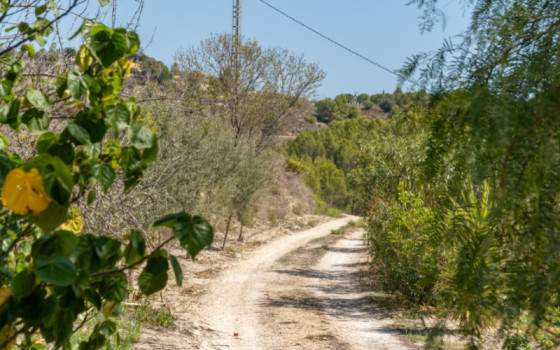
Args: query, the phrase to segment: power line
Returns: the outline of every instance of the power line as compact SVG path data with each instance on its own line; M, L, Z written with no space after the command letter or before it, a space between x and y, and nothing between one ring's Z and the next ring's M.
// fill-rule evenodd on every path
M300 21L276 7L264 0L258 0L261 2L282 15L303 27L325 39L334 44L356 56L379 68L413 84L414 86L419 84L411 80L389 68L380 64L357 52L335 40L313 28Z

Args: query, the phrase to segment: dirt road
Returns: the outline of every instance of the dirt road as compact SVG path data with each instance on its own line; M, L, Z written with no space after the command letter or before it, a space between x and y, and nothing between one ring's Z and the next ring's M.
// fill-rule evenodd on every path
M358 273L366 258L365 250L359 230L339 240L332 246L323 244L322 240L333 230L359 218L349 216L322 224L314 228L269 242L255 250L249 256L223 271L212 283L208 291L200 300L199 309L204 310L202 322L212 330L196 348L203 349L370 349L410 349L393 330L387 327L387 321L375 310L367 292L360 287L353 276ZM305 254L306 258L296 264L281 262L291 253L314 248ZM309 256L320 250L321 261L309 260ZM301 263L313 264L301 267Z

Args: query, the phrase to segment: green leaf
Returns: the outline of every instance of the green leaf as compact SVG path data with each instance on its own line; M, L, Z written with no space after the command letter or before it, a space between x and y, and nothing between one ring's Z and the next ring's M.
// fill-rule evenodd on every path
M48 97L42 92L37 90L31 89L27 92L26 97L26 101L30 103L33 106L39 108L48 108L50 107L50 103Z
M87 203L88 205L92 204L95 200L97 195L97 192L94 190L90 190L87 197Z
M50 5L52 10L56 17L60 16L59 15L59 11L57 6L54 1L55 0L49 0Z
M47 4L43 4L45 5L37 6L35 9L35 16L39 16L44 13L47 9Z
M102 118L95 114L91 114L84 112L80 112L77 116L74 122L85 130L87 131L91 143L96 143L102 140L105 135L107 130L107 126Z
M162 256L154 256L149 258L146 266L140 275L138 279L138 284L142 292L146 295L150 295L157 292L161 290L166 286L167 282L168 276L167 272L169 267L168 262L166 258Z
M76 318L73 312L64 308L60 308L54 318L56 320L54 323L54 334L57 346L61 345L67 342L72 334L74 322Z
M183 214L184 216L184 212L181 212L177 213L169 214L160 218L154 222L153 227L165 227L172 228L175 223L179 217L180 218Z
M55 83L55 90L59 98L63 98L67 89L68 89L67 79L67 75L60 75Z
M31 58L35 56L36 51L34 46L32 44L28 43L22 45L20 50L23 53L27 52Z
M183 272L181 267L177 259L174 255L169 255L169 260L173 269L175 276L177 285L182 287L183 276Z
M112 269L116 263L118 261L122 258L123 254L121 250L121 241L108 237L98 237L97 243L95 247L95 252L100 262L100 267L105 268Z
M157 160L157 156L159 151L157 140L156 141L152 147L147 149L144 149L142 153L143 163L146 166L150 163L156 160Z
M61 160L65 165L72 166L75 157L75 153L73 145L69 142L58 142L49 146L47 150L48 154Z
M138 150L134 147L123 147L121 150L121 164L124 170L126 176L132 175L136 170L140 170L142 167L142 163L141 156Z
M9 141L8 140L4 135L0 134L0 151L4 149L10 145Z
M59 256L54 256L52 257L40 257L35 261L34 270L40 280L46 283L55 285L56 286L68 286L76 279L76 267L69 259Z
M9 124L12 129L18 131L20 122L21 122L19 114L20 109L21 105L21 101L18 99L14 99L9 103L4 105L0 105L0 123L4 123Z
M48 319L52 316L56 309L57 302L55 295L47 296L47 293L45 289L36 289L32 294L21 299L21 301L17 306L17 313L24 321L27 326L36 326Z
M69 231L63 230L59 230L54 232L55 240L54 254L64 257L68 258L74 251L77 246L79 240L76 234Z
M31 108L24 113L22 117L22 122L28 127L30 134L35 135L39 135L46 131L50 124L50 117L46 112L39 110L35 108Z
M102 188L104 192L108 192L107 191L115 180L116 176L115 172L111 166L105 163L95 163L92 167L92 171L94 178L98 181Z
M11 99L12 97L13 99L13 82L9 80L1 80L0 83L0 98L6 101Z
M55 255L67 258L73 253L78 243L78 237L71 232L63 230L58 230L52 234L44 235L39 238L33 243L31 255L35 258L44 257L49 257Z
M156 135L147 127L142 125L136 124L131 127L128 132L127 136L132 145L138 149L149 149L153 147L156 143Z
M34 272L25 269L15 275L11 282L11 286L14 297L18 298L23 297L32 293L35 288L36 284L36 276Z
M101 7L103 7L107 5L108 3L109 5L110 0L98 0Z
M41 136L37 139L36 144L36 149L39 154L47 152L48 148L52 145L57 142L57 137L54 133L50 132L48 132L41 134Z
M75 99L80 99L87 90L88 89L89 77L83 75L78 71L74 69L68 73L67 82L67 86L70 92L71 96Z
M107 300L117 302L117 303L122 301L126 298L128 293L127 289L128 285L126 273L120 272L118 273L109 275L104 277L99 288L99 292L101 296Z
M129 110L124 103L120 103L113 106L108 107L106 111L107 115L107 120L109 124L113 129L114 136L117 137L119 133L128 127L130 123L131 115Z
M130 234L130 241L125 249L124 254L125 258L125 262L127 266L132 266L143 258L145 254L146 250L146 243L143 236L141 232L134 230L132 230Z
M198 216L192 216L189 214L181 211L180 213L172 214L159 219L154 224L155 227L164 226L172 228L174 234L179 240L182 247L187 250L189 254L193 259L204 247L208 246L212 243L214 235L212 226L204 219Z
M129 32L126 34L129 41L129 50L126 56L135 54L138 50L140 46L140 40L138 34L134 32Z
M95 24L90 30L90 38L87 46L91 53L104 68L108 68L112 63L125 56L128 51L129 44L128 39L125 34L112 30L112 29L101 24Z
M54 201L52 201L46 210L42 212L38 215L31 218L30 221L36 224L46 233L51 232L62 224L67 221L67 215L69 204L61 205Z
M90 146L92 144L89 133L85 129L74 122L70 122L69 124L68 122L67 128L66 128L72 137L80 144L86 145Z

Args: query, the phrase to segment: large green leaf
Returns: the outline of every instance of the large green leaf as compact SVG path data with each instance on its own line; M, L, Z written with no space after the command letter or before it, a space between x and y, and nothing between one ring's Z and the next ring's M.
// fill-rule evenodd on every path
M141 125L137 124L130 127L127 136L132 145L138 149L149 149L153 147L156 143L156 135L148 127Z
M74 323L76 319L75 313L68 309L60 308L57 315L55 315L55 320L53 328L57 346L61 345L67 342L71 335L74 327Z
M126 298L128 293L127 290L128 285L126 273L119 272L121 273L112 274L104 277L99 288L99 292L101 296L107 300L117 302L117 303L122 301Z
M160 255L156 255L148 259L146 266L140 275L138 279L138 284L142 292L147 295L150 295L157 292L161 290L166 286L168 277L168 262L166 258Z
M35 261L34 270L41 281L57 286L68 286L76 279L76 267L69 259L59 256L53 256L51 257L40 257Z
M83 113L79 113L74 122L86 131L89 136L90 143L97 143L103 139L107 130L107 126L104 120L95 114L90 114L85 112Z
M13 98L13 82L9 80L1 80L0 83L0 99L7 101Z
M69 205L68 203L63 205L58 204L56 201L52 201L46 210L42 212L38 215L32 217L30 221L37 225L42 229L44 233L48 233L54 230L62 224L67 221L67 216Z
M72 232L64 230L59 230L53 233L55 237L55 254L65 257L69 257L73 252L77 246L79 238Z
M30 134L35 135L39 135L46 131L50 123L50 117L46 112L39 110L35 108L31 108L25 112L22 116L22 122L28 127Z
M142 162L141 155L138 149L134 147L123 147L121 150L121 164L124 170L126 176L132 175L136 170L141 170L142 166Z
M43 321L51 317L55 311L57 303L54 295L48 296L46 290L37 288L32 294L21 299L17 306L17 313L24 321L26 325L35 326L39 325Z
M4 123L9 124L11 128L17 131L21 122L20 114L21 100L19 99L14 99L7 104L0 106L0 123Z
M89 77L81 74L82 73L75 69L68 72L67 82L67 86L69 90L72 97L76 99L80 99L87 90L88 86Z
M174 234L179 240L182 247L187 250L187 251L193 259L204 247L208 246L212 243L214 236L213 228L206 220L198 216L192 216L189 214L181 211L180 213L172 214L159 219L154 224L155 227L164 226L172 228Z
M74 122L70 122L67 126L67 130L72 137L80 144L87 145L91 145L92 143L90 136L87 130L82 127Z
M92 167L92 171L94 178L98 181L102 188L104 192L108 192L107 191L115 180L116 176L115 172L111 166L105 163L99 162L101 163L95 163Z
M124 103L120 103L113 106L108 107L106 110L107 116L107 120L110 126L112 127L114 136L117 137L119 133L128 127L130 123L131 115L130 111Z
M50 103L48 97L42 92L37 90L31 89L27 91L26 97L26 101L30 103L33 106L39 108L48 108L50 107Z
M130 44L126 35L118 31L115 31L101 24L97 24L90 28L90 35L88 47L91 53L103 67L108 68L112 63L126 55Z
M23 297L32 293L35 288L36 284L36 276L34 272L26 269L15 275L11 282L12 292L15 297Z
M141 232L134 230L132 230L130 234L130 241L125 249L124 254L125 258L125 262L127 266L132 266L143 258L145 254L146 250L146 243L144 238Z
M44 153L46 153L49 147L57 142L58 140L57 136L54 133L50 132L45 132L37 139L36 144L36 149L39 154Z
M177 285L182 287L183 276L183 272L181 267L180 264L177 259L174 255L169 255L169 260L173 269L175 276Z
M179 218L186 213L182 212L179 212L177 213L169 214L160 218L154 222L153 226L156 227L165 227L172 228L174 224L177 220Z

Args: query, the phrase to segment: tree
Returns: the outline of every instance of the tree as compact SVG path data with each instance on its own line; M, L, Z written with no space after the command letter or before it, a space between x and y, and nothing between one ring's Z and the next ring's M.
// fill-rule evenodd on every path
M369 110L373 108L374 107L374 103L369 100L367 100L363 102L363 106L365 110Z
M413 174L416 170L407 170L400 176L410 176L407 189L411 196L423 202L422 208L431 209L440 214L438 227L418 227L435 236L442 255L433 259L447 262L437 267L437 283L441 288L436 302L443 315L458 320L462 332L469 336L469 348L478 348L484 328L498 324L507 344L513 344L516 337L525 337L542 348L556 348L559 343L560 267L560 245L558 211L560 167L559 163L560 73L560 2L540 0L516 0L508 1L483 0L463 2L473 7L471 24L458 44L447 40L438 52L414 55L402 70L403 76L412 78L432 91L431 109L426 115L421 132L427 132L420 173ZM440 16L436 0L414 0L424 11L423 29L431 29ZM410 218L422 211L404 208L399 217ZM382 232L372 227L371 234L391 236L395 231L390 228ZM371 200L371 208L379 208L376 201Z
M62 55L49 50L34 57L35 48L45 45L62 19L78 11L82 2L74 0L64 4L54 1L17 0L0 2L0 75L0 181L3 208L0 212L0 239L3 247L0 259L0 348L9 349L16 345L23 348L36 348L38 339L57 348L68 346L69 338L76 329L75 321L85 322L100 312L108 317L97 324L89 338L80 342L80 349L97 349L107 345L108 337L116 333L116 325L109 317L127 296L129 286L126 271L143 266L137 284L146 296L159 291L167 284L169 266L173 269L178 284L182 284L182 272L177 260L164 249L165 245L175 238L193 257L213 240L213 230L205 219L181 211L153 221L153 230L169 228L162 243L148 252L144 235L132 229L125 239L94 233L77 234L82 228L82 221L72 204L85 197L90 202L95 202L94 186L106 193L118 178L126 193L138 184L149 164L157 158L158 140L153 131L141 122L141 109L133 99L124 99L119 92L134 66L129 57L138 51L140 43L137 33L121 28L113 29L86 19L75 35L83 37L83 43L74 56L67 49ZM49 74L50 69L61 69L55 74ZM99 1L102 6L110 1Z
M380 108L386 113L390 113L394 105L394 101L393 100L389 98L384 98L379 104Z
M369 101L370 101L370 96L367 94L363 93L359 95L358 95L356 99L359 104L364 104L364 102Z
M300 99L310 97L326 74L314 64L308 64L302 56L294 56L286 50L272 49L264 49L255 41L242 39L237 49L238 55L233 55L234 41L229 34L214 35L201 42L199 46L178 52L175 58L180 68L188 73L202 72L199 87L206 92L202 98L216 98L219 102L212 106L210 112L221 116L227 120L235 130L238 138L243 137L257 141L261 145L265 145L282 129L284 120L297 109Z

